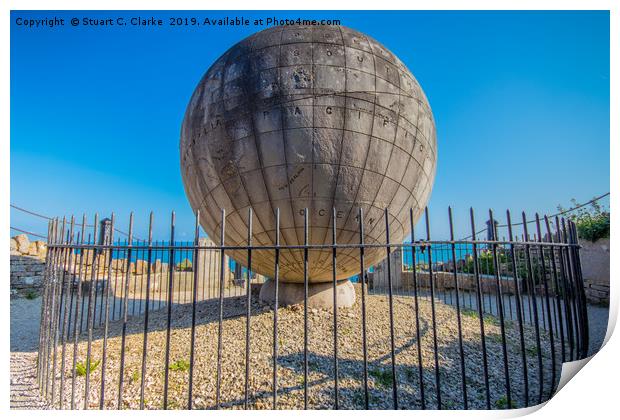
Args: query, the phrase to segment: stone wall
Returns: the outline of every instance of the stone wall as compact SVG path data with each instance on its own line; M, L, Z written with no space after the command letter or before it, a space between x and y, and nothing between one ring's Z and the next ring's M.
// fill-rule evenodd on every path
M45 267L45 258L47 250L47 246L45 242L41 241L30 242L26 235L22 234L11 238L10 253L10 288L11 296L30 297L38 296L40 293Z
M610 276L610 238L598 239L595 243L580 239L580 258L586 296L589 302L596 304L609 304ZM390 265L393 290L413 290L413 276L411 271L403 271L402 260L400 249L396 249L391 254ZM446 266L438 267L434 273L435 285L438 291L454 289L454 278L450 268L451 264L447 262ZM388 285L387 266L387 260L384 260L376 266L374 273L369 273L369 280L373 288L387 290ZM459 286L464 290L473 291L477 289L474 275L458 271ZM496 293L496 277L487 275L480 275L482 291L486 293ZM516 294L514 279L504 277L501 281L502 288L505 293ZM430 288L428 272L418 270L417 275L418 287L423 288Z
M45 261L36 258L24 256L11 255L10 264L10 282L11 296L30 297L39 296L41 288L45 266Z
M410 271L398 271L392 270L392 285L394 290L409 291L413 291L413 273ZM437 291L448 291L454 289L454 276L453 272L439 271L433 273L435 287ZM459 286L459 290L474 292L478 289L474 274L459 272L457 275ZM481 274L480 279L481 291L484 293L496 293L497 289L497 281L495 276ZM375 271L372 276L372 288L382 290L387 290L388 284L387 276L380 272ZM417 284L420 289L430 289L430 276L428 271L417 271L416 276ZM512 294L516 294L516 286L513 278L503 276L500 281L503 293Z
M585 240L579 240L582 247L580 251L580 257L585 288L586 297L591 303L600 304L609 304L610 274L610 238L602 238L593 243Z
M97 280L98 287L103 287L103 282L110 281L114 284L123 284L127 281L130 292L141 296L145 293L149 268L147 253L142 251L137 253L137 259L128 263L126 259L126 254L110 260L109 251L100 251L93 255L93 249L84 250L82 254L74 256L71 263L61 263L67 273L82 279L82 290L88 290L93 279ZM200 291L205 286L210 291L215 291L220 279L220 250L198 250L198 281ZM149 288L153 292L168 290L170 271L170 264L158 258L162 256L161 252L152 254L152 261L150 265L150 278ZM184 257L180 262L176 263L173 272L174 291L179 292L191 291L193 283L193 272L195 267L189 259ZM229 258L225 255L224 262L224 284L227 289L234 286L233 273L229 268ZM207 238L199 238L199 245L206 247L215 245ZM115 288L120 295L122 288Z
M393 290L397 291L401 290L413 290L413 275L412 271L405 271L402 264L401 248L395 248L390 257L390 274ZM433 274L435 287L439 291L445 291L454 289L454 276L453 271L446 271L445 264L438 264ZM387 290L388 286L387 258L375 267L375 271L368 277L372 279L372 288L383 290ZM459 289L472 292L477 290L477 283L474 275L459 271L457 275L458 277ZM481 289L483 293L496 293L497 287L497 282L495 276L480 274L480 279ZM425 289L430 288L430 276L428 271L418 270L416 273L418 287ZM503 276L500 281L503 293L516 294L516 289L514 279Z

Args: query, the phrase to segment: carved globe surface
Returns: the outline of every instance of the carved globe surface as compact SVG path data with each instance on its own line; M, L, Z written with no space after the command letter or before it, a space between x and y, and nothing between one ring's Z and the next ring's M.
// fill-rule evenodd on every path
M336 241L340 244L359 244L358 208L364 209L365 244L385 243L384 209L388 208L391 243L401 242L410 230L409 209L413 209L415 223L427 204L434 180L437 154L435 127L429 103L416 79L396 56L369 36L345 27L273 27L248 37L225 52L207 71L193 93L182 124L180 150L182 174L187 196L194 210L200 210L200 223L214 241L220 244L221 208L226 210L225 245L247 245L248 207L253 209L253 245L271 245L275 243L275 209L280 208L280 242L283 246L304 244L304 208L309 210L309 244L330 244L332 240L332 208L336 209ZM302 250L281 250L279 272L281 281L303 282L304 259ZM309 251L308 272L311 283L332 280L332 251L325 249ZM359 249L342 249L337 252L337 279L343 279L360 272ZM274 274L274 250L255 250L252 254L252 270L270 277ZM369 248L365 250L365 266L373 265L385 257L385 249ZM247 251L229 250L229 256L247 266Z

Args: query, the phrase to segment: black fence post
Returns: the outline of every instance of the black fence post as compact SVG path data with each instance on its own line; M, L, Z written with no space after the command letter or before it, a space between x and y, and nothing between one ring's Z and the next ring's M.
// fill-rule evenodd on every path
M215 408L249 407L255 398L258 406L267 400L273 410L294 403L295 393L306 410L317 392L329 392L333 372L333 408L373 408L389 404L394 408L426 408L429 396L439 409L455 408L455 401L446 398L448 389L460 391L463 408L512 408L553 396L561 347L561 361L587 357L589 345L587 311L576 226L571 220L555 218L553 233L550 218L537 215L531 222L522 213L523 236L515 237L510 212L506 212L507 225L500 225L490 209L486 240L478 240L473 208L469 210L471 239L456 240L452 208L448 208L449 240L431 239L429 209L424 208L425 238L416 241L414 223L421 210L408 209L412 242L401 242L403 232L394 215L383 209L384 221L368 220L374 231L365 236L365 211L360 207L353 227L348 220L337 224L337 209L332 208L331 241L311 245L308 209L304 210L303 244L281 243L280 209L275 210L275 237L272 243L254 237L252 208L248 208L247 239L226 239L226 212L221 210L220 244L200 245L200 212L195 213L193 242L175 242L175 212L171 216L169 242L153 241L154 217L151 211L147 241L134 239L134 213L130 213L128 240L114 240L115 215L111 215L110 224L87 224L85 215L77 236L75 219L53 219L48 225L48 250L43 283L36 377L43 397L54 407L66 409L70 385L70 408L76 409L76 392L83 370L83 408L127 408L127 393L134 390L141 409L152 408L150 356L165 358L163 380L156 378L156 385L163 386L163 409L178 407L179 391L169 383L176 367L170 359L176 352L174 328L190 327L187 396L180 396L186 409L203 408L202 380L212 372L215 377ZM331 286L333 315L321 320L331 325L333 336L322 336L331 350L318 372L310 361L310 327L317 320L309 318L313 250L327 255L327 284ZM286 336L292 310L279 307L280 257L288 270L287 252L300 252L299 269L303 261L303 345L294 356L280 340ZM339 315L339 278L348 258L358 258L361 293L361 328L356 355L341 346L352 331L347 327L353 314ZM271 322L255 324L265 329L257 334L252 328L253 317L261 316L253 310L252 258L255 251L268 256L275 272ZM244 384L239 396L228 395L229 378L223 376L225 315L245 324L245 342L235 354L226 352L226 367L233 356ZM199 352L203 312L198 300L201 286L205 308L217 306L217 313L204 320L217 330L217 355L209 355L213 371L199 372L205 363ZM256 335L272 335L272 351L267 357L266 388L251 396L251 371L265 371L253 366ZM368 328L368 314L377 315L376 300L387 300L389 313L382 313L383 339L378 373L369 370L368 362L378 338ZM246 253L245 292L238 285L227 287L227 253ZM369 258L384 251L386 255L383 283L376 278L373 293L369 294ZM149 355L150 324L164 324L165 346ZM398 251L411 260L411 275L397 272L392 260ZM300 369L298 386L292 387L282 372L293 364ZM363 374L349 390L351 366L362 363ZM120 344L120 365L110 365L109 346ZM136 362L141 365L139 384L136 371L130 385L124 371ZM177 271L176 261L192 258L192 274ZM154 275L164 278L159 287L161 313L156 313ZM101 375L92 376L93 359L101 346ZM472 357L480 358L479 378L471 378ZM137 331L143 335L137 348L126 335ZM510 306L514 297L516 315L508 305L512 322L506 320L506 298ZM455 338L451 352L446 352L446 332ZM338 232L347 227L351 237L337 241ZM508 227L508 239L497 237L499 227ZM499 370L490 370L490 359L502 362ZM403 303L414 311L401 320ZM67 362L67 344L73 344L72 361ZM535 223L535 235L528 234L528 223ZM130 317L130 298L134 304L136 317ZM231 310L226 299L230 297L238 305ZM160 254L169 266L153 261ZM309 377L315 373L321 378L312 384ZM457 260L458 252L467 252L464 260ZM120 313L116 317L115 302L119 298ZM118 384L105 378L118 375ZM211 262L205 257L219 252ZM136 260L148 264L141 270ZM78 360L78 354L85 354L86 361ZM94 229L86 239L86 227ZM383 400L375 399L383 388ZM419 298L428 301L420 308ZM402 328L408 321L413 329ZM122 278L117 291L117 276Z

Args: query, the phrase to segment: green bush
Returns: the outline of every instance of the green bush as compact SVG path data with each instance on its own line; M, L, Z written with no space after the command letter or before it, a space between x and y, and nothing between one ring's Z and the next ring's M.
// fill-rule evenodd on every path
M483 249L478 251L478 262L479 274L490 275L495 275L495 269L493 253L491 250ZM502 267L509 262L508 254L502 249L497 249L497 258L500 268L500 272ZM471 254L465 261L465 264L463 268L463 272L472 274L475 272L474 263L474 259Z
M187 258L183 260L176 266L176 267L178 271L192 271L192 263Z
M596 202L592 202L589 207L585 207L578 209L567 217L576 224L579 238L594 242L602 238L608 238L610 234L610 212L602 206ZM571 202L574 208L580 206L574 198ZM562 206L558 206L558 211L565 211Z

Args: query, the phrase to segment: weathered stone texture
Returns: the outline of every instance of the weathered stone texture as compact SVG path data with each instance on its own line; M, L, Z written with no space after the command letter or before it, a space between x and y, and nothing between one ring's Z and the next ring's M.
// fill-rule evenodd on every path
M582 271L584 282L586 296L590 302L598 304L608 304L610 293L610 238L602 238L593 243L585 240L580 240L581 249L580 252Z
M214 285L219 285L220 281L220 274L222 266L222 261L220 251L215 249L200 249L197 254L197 263L198 277L207 284ZM224 286L229 287L234 284L234 275L229 269L229 257L224 254ZM207 238L199 238L198 246L207 247L215 246L214 242Z
M331 243L332 209L336 209L336 241L341 244L358 243L358 208L364 209L365 243L385 242L384 208L389 210L391 242L400 242L409 231L409 207L414 209L414 222L420 216L430 196L435 174L437 151L434 119L428 101L416 79L401 61L381 44L364 34L345 27L273 27L248 37L231 48L211 66L193 93L183 121L180 146L181 169L187 195L193 209L200 209L201 225L216 243L220 243L220 209L226 209L226 245L246 245L248 208L254 209L253 240L256 245L275 244L275 209L280 209L280 243L290 245L303 244L304 209L309 208L309 241L313 244ZM280 253L280 279L298 282L303 280L302 251L285 250ZM331 281L331 250L310 251L309 277L311 282ZM337 279L346 278L359 272L359 251L353 249L337 253ZM261 274L274 276L274 251L257 249L252 256L252 268ZM368 248L365 255L365 264L369 267L385 257L385 249ZM247 252L230 250L229 256L246 265Z
M334 308L334 300L332 283L316 283L308 285L308 307L330 309ZM278 287L278 305L282 307L294 305L304 305L304 285L297 283L290 283L282 282ZM337 281L336 290L336 299L338 307L350 307L354 305L356 296L354 287L349 280ZM260 289L259 297L263 302L273 303L275 299L275 282L272 280L267 280Z
M21 234L14 237L15 240L17 245L17 251L21 253L22 254L27 254L29 250L30 244L30 242L28 236L24 234Z
M41 289L45 267L45 262L35 257L16 255L11 255L10 260L10 283L11 295L24 296L33 294L38 295Z
M21 234L11 238L10 243L10 284L11 296L24 296L39 295L42 284L45 266L45 261L47 250L47 243L38 240L31 242L26 234Z

